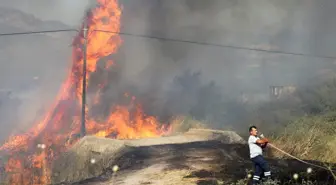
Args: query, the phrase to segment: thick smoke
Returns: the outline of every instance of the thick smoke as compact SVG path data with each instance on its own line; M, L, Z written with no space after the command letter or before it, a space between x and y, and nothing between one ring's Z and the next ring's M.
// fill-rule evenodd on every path
M335 68L335 62L328 59L311 58L307 57L218 47L177 42L122 35L124 42L117 55L112 56L118 67L101 75L99 69L91 81L97 84L100 80L109 79L109 86L104 90L103 99L110 104L103 106L103 111L108 112L110 105L119 103L125 92L129 92L140 99L148 114L154 114L165 120L172 115L183 114L191 114L201 119L211 119L217 122L228 122L241 114L238 108L227 111L223 110L233 104L229 102L245 93L250 99L262 100L268 98L269 85L300 85L308 83L318 75L326 75ZM336 4L334 0L323 0L319 1L311 0L259 0L253 1L239 0L119 0L123 6L122 27L122 32L134 34L210 43L243 47L276 50L294 53L303 53L332 56L336 41L335 33L336 15L332 9ZM1 0L2 5L19 9L33 14L43 20L60 20L72 26L77 26L81 23L85 10L91 2L80 0L74 0L44 1L40 0L20 1L7 1ZM65 47L59 53L69 57L59 57L56 61L63 61L64 68L69 67L64 63L69 63L71 48L54 44L55 47ZM28 77L42 70L36 59L34 65L30 65L34 72L27 74ZM43 90L37 90L41 96ZM227 115L232 113L231 120ZM58 76L66 76L64 72Z
M220 112L225 106L219 106L214 102L223 101L215 98L223 99L228 102L239 97L244 94L250 98L258 100L267 99L269 94L269 85L303 85L308 83L318 75L331 73L335 65L333 60L291 55L216 47L186 43L173 42L165 40L160 40L123 36L124 43L118 55L124 55L118 59L120 63L127 63L123 66L122 79L136 86L138 97L143 99L148 111L165 118L165 114L191 114L206 119L214 112ZM332 56L332 49L335 45L332 37L328 37L335 28L321 23L326 20L332 25L336 14L325 7L332 7L335 2L327 0L323 1L275 1L260 0L251 2L241 0L235 1L211 0L207 1L199 0L147 0L131 1L123 0L124 12L122 24L124 32L135 34L176 39L269 50L277 50L292 53L304 53L312 55L323 55ZM217 90L206 92L202 91L211 80ZM191 80L182 84L174 80L178 76ZM208 106L207 111L198 109L202 106ZM221 97L215 95L219 90ZM238 116L240 112L232 112ZM193 72L198 75L193 76Z
M138 14L131 17L133 23L140 19L142 24L145 22L146 27L142 30L133 25L127 26L127 20L123 22L125 27L124 31L134 33L143 33L147 35L228 45L247 47L254 47L292 52L326 55L333 53L324 51L331 49L322 49L316 46L315 40L319 40L325 37L321 32L330 32L326 26L317 26L325 16L323 10L319 8L322 4L312 1L306 5L298 2L288 1L265 1L259 0L255 2L239 1L227 1L211 0L206 2L198 0L194 1L154 1L148 0L134 2L134 6L145 11L144 15L140 18ZM260 89L261 86L276 85L290 85L297 82L298 78L304 78L306 74L296 71L301 68L317 69L314 65L320 65L323 60L310 58L240 50L202 46L172 42L137 39L138 44L143 47L148 45L150 54L149 64L145 68L145 76L150 72L159 74L150 79L165 78L164 72L170 74L174 69L189 68L199 70L222 85L229 84L231 87L238 82L245 83L238 86L244 86L251 84L247 88ZM132 59L133 63L140 63L139 59ZM331 2L324 1L324 6L328 6ZM251 78L255 78L254 83L251 82ZM140 56L128 54L137 58ZM287 79L283 77L293 75ZM146 22L142 17L147 18ZM127 9L124 14L128 14ZM128 37L127 39L136 40Z

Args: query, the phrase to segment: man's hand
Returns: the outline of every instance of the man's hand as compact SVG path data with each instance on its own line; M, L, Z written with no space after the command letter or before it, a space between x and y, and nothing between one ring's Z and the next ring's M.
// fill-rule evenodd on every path
M259 139L255 142L258 144L264 144L269 142L270 141L266 138L261 138L263 139Z
M264 138L261 139L264 140L265 143L268 143L270 141L268 139L264 137Z
M266 148L268 143L266 142L267 143L260 144L260 147L264 149L265 148Z
M262 134L261 133L260 137L263 141L264 140L265 143L268 143L270 141Z
M262 137L261 141L262 140L265 142L261 144L261 148L264 148L262 149L266 148L269 141L268 138L267 138L263 136Z

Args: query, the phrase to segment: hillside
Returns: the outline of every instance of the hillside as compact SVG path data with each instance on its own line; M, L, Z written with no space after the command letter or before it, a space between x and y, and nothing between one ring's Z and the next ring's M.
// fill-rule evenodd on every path
M45 77L54 75L64 70L64 68L69 62L71 49L70 47L73 33L54 33L50 34L21 35L1 37L0 47L1 65L2 63L1 71L0 86L8 88L18 88L18 86L23 84L32 83L33 77L39 76L42 81ZM54 21L42 21L30 15L17 10L0 7L0 33L24 32L29 31L51 30L56 29L65 29L70 27L60 22Z
M29 125L35 118L41 108L50 104L58 90L61 83L66 75L66 71L71 59L71 46L73 33L54 33L50 34L21 35L9 36L0 36L0 61L1 65L0 72L0 90L4 89L10 91L13 98L20 101L20 104L15 103L17 107L12 108L11 101L1 100L3 102L7 102L10 104L0 104L0 110L2 119L0 123L6 128L19 126L24 130L23 124ZM33 31L60 29L68 28L68 26L60 22L54 21L42 21L31 15L22 12L18 10L0 7L0 33L7 33ZM0 140L1 141L8 136L8 132L2 129Z

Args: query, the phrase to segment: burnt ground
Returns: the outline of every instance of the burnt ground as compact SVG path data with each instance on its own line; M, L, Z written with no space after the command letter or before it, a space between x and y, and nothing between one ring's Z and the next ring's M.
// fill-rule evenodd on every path
M218 141L207 141L203 142L197 142L182 144L169 144L163 145L135 147L135 149L126 153L114 163L119 166L119 171L112 173L112 165L108 168L104 170L104 174L97 177L86 180L75 184L90 185L182 185L206 185L229 184L233 182L246 177L249 171L253 171L253 166L248 157L248 149L246 145L240 144L224 144ZM306 176L305 172L309 166L300 162L292 160L268 159L271 167L274 178L286 181L290 179L294 173L303 174L299 176ZM314 173L310 174L309 178L318 181L318 184L333 184L332 176L326 171L320 170L313 168ZM320 162L309 161L316 164Z

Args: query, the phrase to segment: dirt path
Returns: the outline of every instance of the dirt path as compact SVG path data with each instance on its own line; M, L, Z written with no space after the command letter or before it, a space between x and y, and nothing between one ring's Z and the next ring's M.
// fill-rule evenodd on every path
M121 169L116 173L108 172L100 178L94 179L85 183L87 185L107 185L111 184L116 185L143 185L147 184L154 185L178 185L183 184L187 185L208 184L220 184L224 182L222 178L226 177L226 182L233 180L233 177L242 178L245 176L245 170L240 171L240 176L235 169L235 174L230 176L230 174L225 175L222 173L234 162L236 162L238 167L239 160L243 165L245 160L235 152L241 150L242 145L226 145L219 142L197 142L180 145L163 145L147 147L140 147L135 151L125 155L117 162Z
M140 147L136 150L125 155L117 161L115 165L120 165L120 170L114 174L110 171L106 172L103 176L81 183L84 185L209 185L230 184L230 183L246 177L248 171L253 170L252 165L248 157L248 151L245 145L231 145L213 141L214 142L202 142L174 145L165 145ZM269 159L273 171L277 178L283 179L291 176L287 174L306 172L307 166L292 160L273 160ZM321 176L321 179L326 179L320 173L315 176ZM321 183L326 185L329 183Z
M192 129L188 132L180 135L156 138L152 138L135 140L116 140L93 137L85 137L79 142L68 152L63 155L54 163L53 168L52 183L57 184L76 182L97 177L117 162L121 169L121 173L125 176L133 176L134 168L140 170L138 174L145 174L141 171L146 171L146 177L150 173L151 169L162 169L155 174L155 178L159 174L165 174L169 172L177 173L178 172L185 176L186 171L190 172L191 169L199 170L195 166L202 166L198 168L205 169L204 165L201 165L200 161L218 160L220 156L218 152L222 150L214 149L213 147L218 148L215 145L226 143L227 144L238 144L242 145L245 141L240 136L233 132L229 131L197 130ZM91 159L95 160L94 164L89 163ZM231 156L227 159L232 159L236 157ZM184 171L181 172L181 165ZM206 159L201 159L203 155ZM213 155L213 159L208 158ZM184 161L180 161L183 157Z
M248 156L248 148L245 143L241 143L239 138L233 139L228 132L224 134L215 132L210 134L207 132L197 132L195 131L182 136L174 136L166 138L147 139L132 141L125 141L95 138L92 137L88 138L74 147L74 150L58 162L60 165L55 169L55 173L59 173L55 180L63 180L73 181L76 179L87 179L75 184L88 185L208 185L229 184L245 177L252 171L253 166ZM286 180L291 177L291 174L305 172L308 166L296 161L290 160L268 159L273 173L277 179ZM327 172L319 172L314 174L311 178L320 179L326 179ZM119 169L115 174L112 169L114 165L119 165ZM96 159L96 163L91 164L90 159ZM329 183L321 182L322 184L326 185ZM54 184L65 184L63 182Z

